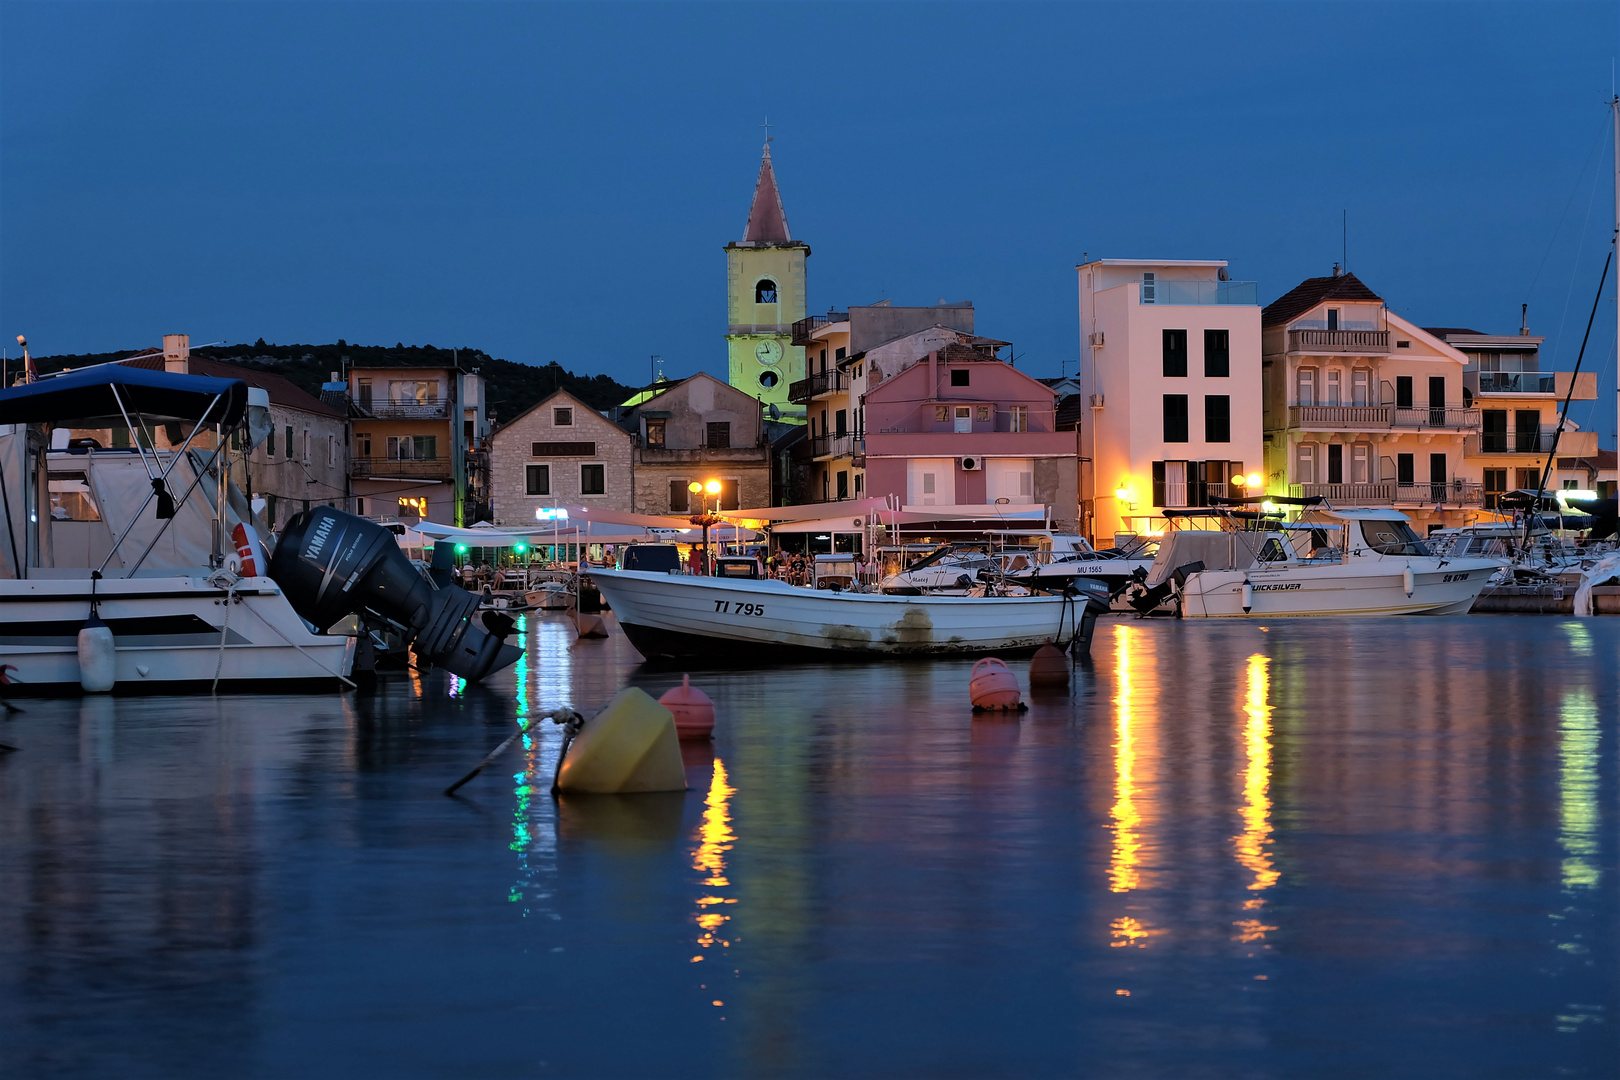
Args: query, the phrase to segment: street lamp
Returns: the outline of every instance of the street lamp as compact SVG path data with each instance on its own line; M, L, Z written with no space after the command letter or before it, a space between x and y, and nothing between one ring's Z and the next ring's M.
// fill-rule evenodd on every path
M717 480L710 480L706 484L695 481L688 484L689 492L699 497L699 513L689 518L692 524L702 526L702 543L704 574L712 576L713 572L708 543L708 531L710 526L719 523L722 519L708 508L706 495L715 496L715 508L717 512L719 497L722 491L722 484Z

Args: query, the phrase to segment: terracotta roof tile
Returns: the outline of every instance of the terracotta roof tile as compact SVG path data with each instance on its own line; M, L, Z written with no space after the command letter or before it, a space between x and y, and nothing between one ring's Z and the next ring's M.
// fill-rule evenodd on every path
M763 154L761 167L743 239L743 243L791 243L791 238L773 168L768 141Z
M1291 321L1325 300L1362 301L1382 302L1381 298L1366 286L1353 274L1347 272L1341 275L1307 279L1265 308L1262 313L1262 326L1272 326Z
M342 419L344 414L304 391L283 377L247 367L211 360L192 354L188 361L188 370L190 374L223 378L240 379L252 387L264 389L272 403L317 415ZM164 357L160 350L123 361L129 366L153 370L164 370Z

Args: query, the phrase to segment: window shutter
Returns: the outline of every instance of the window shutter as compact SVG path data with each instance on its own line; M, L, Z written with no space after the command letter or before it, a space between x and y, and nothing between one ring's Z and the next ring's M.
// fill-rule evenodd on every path
M1156 460L1152 465L1152 506L1163 507L1165 503L1165 462Z

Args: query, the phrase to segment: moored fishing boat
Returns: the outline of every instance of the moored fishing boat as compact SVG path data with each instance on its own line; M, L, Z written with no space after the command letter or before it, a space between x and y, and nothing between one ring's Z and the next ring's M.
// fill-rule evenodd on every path
M1078 635L1084 641L1097 611L1106 609L1106 593L1100 583L1081 582L1072 595L959 597L905 596L806 589L771 579L732 579L618 570L594 570L590 573L632 644L647 658L696 658L719 662L770 657L789 658L1010 654L1029 651L1054 641L1067 645Z

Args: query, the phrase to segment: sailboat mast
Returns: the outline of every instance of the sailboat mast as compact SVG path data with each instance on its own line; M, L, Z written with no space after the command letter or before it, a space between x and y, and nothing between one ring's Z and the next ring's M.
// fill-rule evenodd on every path
M1615 230L1612 243L1620 250L1620 91L1612 91L1611 108L1614 130L1614 176ZM1616 373L1616 426L1617 448L1620 448L1620 284L1617 285L1616 322Z

